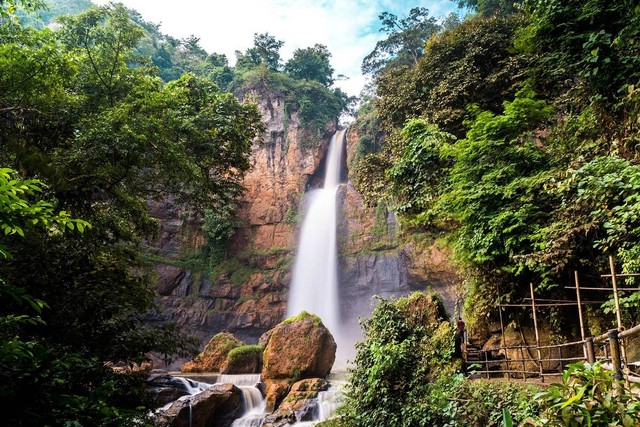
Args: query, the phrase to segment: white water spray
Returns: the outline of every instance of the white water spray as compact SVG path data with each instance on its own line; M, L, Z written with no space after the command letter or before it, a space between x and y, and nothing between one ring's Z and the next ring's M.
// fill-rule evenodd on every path
M346 130L339 130L333 137L330 143L323 188L309 191L306 196L306 211L301 230L300 240L289 293L287 316L292 316L304 311L318 315L335 337L339 332L337 253L336 232L336 195L340 180L343 147Z

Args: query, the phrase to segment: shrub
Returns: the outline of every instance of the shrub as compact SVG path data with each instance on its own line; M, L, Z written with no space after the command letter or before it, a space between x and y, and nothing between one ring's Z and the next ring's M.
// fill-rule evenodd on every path
M537 426L580 426L584 425L603 426L621 426L630 427L640 425L640 400L638 396L638 386L633 384L634 391L627 389L623 381L615 380L613 372L604 369L601 363L597 362L592 364L582 362L569 365L563 375L561 384L551 386L546 390L535 396L542 409L540 417L537 421Z

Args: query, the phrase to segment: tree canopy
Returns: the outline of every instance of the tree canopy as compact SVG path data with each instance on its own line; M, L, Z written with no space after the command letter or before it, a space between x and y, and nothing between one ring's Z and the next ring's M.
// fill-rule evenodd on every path
M10 424L46 425L78 422L85 425L127 425L126 417L144 417L136 407L144 404L137 388L120 384L128 378L115 376L103 366L105 362L141 362L151 350L171 356L192 351L194 342L170 325L159 328L143 323L143 315L154 306L150 270L140 259L142 240L154 234L158 223L148 214L147 201L172 196L195 212L231 206L242 192L241 181L247 167L252 140L264 129L256 105L240 103L231 93L222 93L212 81L187 73L165 84L152 66L138 59L135 49L146 33L120 4L92 8L81 14L59 19L62 26L57 32L20 27L19 23L4 28L0 52L0 166L0 220L3 228L0 245L11 257L0 264L0 276L13 292L2 291L2 315L12 319L25 309L11 295L22 294L27 302L36 302L38 320L20 331L2 330L2 357L14 358L13 342L34 343L20 350L20 363L3 370L3 390L11 390L11 397L2 396L14 409L8 419ZM29 204L21 199L39 191L48 200ZM54 224L85 231L81 234L59 233L51 228ZM196 38L185 41L199 56ZM29 224L29 233L20 223ZM19 173L14 179L10 168ZM84 220L71 220L71 214Z
M325 45L317 44L313 46L303 49L296 49L293 54L293 57L285 64L284 71L288 74L297 79L303 79L317 81L325 86L329 86L333 84L333 69L330 64L330 60L331 54Z
M404 65L415 65L424 52L424 43L441 28L435 17L430 17L428 9L421 7L411 8L408 16L402 18L385 11L378 16L381 21L381 32L387 33L387 38L377 42L374 50L365 57L362 63L362 73L376 75L386 68Z

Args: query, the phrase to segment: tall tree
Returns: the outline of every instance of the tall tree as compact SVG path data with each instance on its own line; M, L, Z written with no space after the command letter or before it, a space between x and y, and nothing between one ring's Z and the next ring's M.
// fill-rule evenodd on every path
M330 64L330 60L331 54L325 45L315 44L314 46L303 49L296 49L293 54L293 57L285 64L284 71L288 74L295 78L300 79L312 80L317 81L325 86L329 86L334 82L333 77L333 69Z
M502 15L508 15L517 12L520 5L525 2L522 0L452 0L457 2L459 8L468 8L477 11L477 13L483 16Z
M424 54L424 46L426 41L440 30L440 26L434 17L429 17L428 9L421 7L411 9L408 16L401 18L388 12L384 12L379 15L382 25L380 31L388 35L385 39L377 42L374 50L365 57L362 63L362 73L376 75L386 68L404 65L415 65L420 57Z
M256 67L261 64L270 70L275 71L280 69L280 55L279 51L285 43L282 41L276 40L274 36L271 36L267 33L262 34L254 33L254 45L243 54L239 51L236 51L237 63L237 68L247 69L251 69Z
M156 231L157 223L147 212L147 201L172 195L198 211L228 207L240 193L242 176L248 168L251 141L262 129L260 116L254 105L240 103L229 93L221 93L213 83L190 74L164 85L153 69L135 65L133 50L143 33L122 6L111 5L61 20L63 28L57 32L11 29L11 37L2 38L0 50L0 166L11 166L26 178L37 177L49 183L46 193L59 211L70 212L91 222L92 228L80 236L35 229L21 240L10 234L0 237L0 241L14 256L0 265L0 277L48 305L40 314L44 323L30 329L30 338L41 343L43 365L0 386L15 391L17 409L8 422L13 425L132 425L132 420L112 421L120 416L110 405L135 408L140 401L133 398L118 400L114 396L134 389L114 387L114 381L104 369L104 361L140 361L148 351L172 353L189 344L171 328L155 329L144 325L140 316L152 307L153 293L149 287L150 275L140 258L142 239ZM36 400L26 397L40 384L47 384Z

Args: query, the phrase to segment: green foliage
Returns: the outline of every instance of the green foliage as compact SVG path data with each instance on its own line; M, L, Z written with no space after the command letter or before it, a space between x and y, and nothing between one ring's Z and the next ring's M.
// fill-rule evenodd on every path
M388 34L387 38L377 42L374 50L365 57L362 64L362 73L376 75L386 69L403 65L414 65L422 55L425 42L440 29L436 19L429 16L428 9L421 7L415 7L410 10L408 16L401 18L388 12L383 12L379 16L382 26L380 31Z
M363 196L365 203L370 206L376 206L378 201L384 198L386 190L385 171L390 165L388 158L383 154L378 153L365 155L361 160L356 163L352 170L354 185Z
M325 45L317 44L313 46L303 49L296 49L293 54L293 57L285 64L284 71L288 74L297 79L303 79L316 81L327 87L333 84L333 69L330 64L330 60L331 54Z
M237 63L236 68L246 70L251 69L261 65L270 70L275 71L280 69L280 56L279 51L285 42L277 40L272 36L267 33L262 34L254 33L254 45L243 54L236 50Z
M286 224L294 226L299 224L300 219L300 215L298 205L294 203L290 205L285 215L285 219L284 220Z
M443 311L432 297L418 292L410 296L393 301L381 299L372 316L362 323L365 334L365 340L357 344L357 354L350 378L342 421L347 425L360 426L380 425L399 426L411 425L420 426L437 425L437 411L433 410L437 400L440 404L447 398L440 399L440 394L434 391L451 379L456 364L450 364L453 351L454 330L450 324L442 321Z
M243 361L260 360L262 359L263 347L259 345L243 345L234 348L229 351L227 355L227 358L230 364L233 363L233 364L240 363Z
M40 225L50 230L50 232L55 232L54 227L58 230L68 228L72 230L76 228L81 232L90 227L88 222L78 219L72 219L68 213L63 211L54 214L53 204L44 200L38 200L34 203L29 203L26 197L32 197L38 193L42 193L46 186L41 181L34 179L23 180L18 178L14 170L7 168L0 168L0 216L1 220L0 229L5 236L16 234L24 237L24 229L25 225L33 226ZM9 256L4 247L0 243L0 256L5 258Z
M501 111L503 101L512 98L523 80L523 71L528 61L526 56L515 54L511 49L517 30L523 26L522 19L515 17L495 17L487 18L477 17L468 19L458 26L435 35L426 43L425 54L413 68L400 68L384 74L377 79L379 98L375 102L385 129L403 126L408 119L421 116L459 138L464 136L463 121L468 118L467 105L476 104L482 109L497 113Z
M526 7L532 21L527 29L523 33L517 45L523 49L532 50L540 56L535 70L541 84L548 88L550 82L556 83L570 76L576 76L587 88L575 97L597 102L607 109L619 110L622 106L620 102L627 94L627 90L638 83L640 59L639 51L640 17L638 6L635 2L627 1L606 2L602 1L555 0L542 2L528 2Z
M2 390L12 390L12 396L2 398L15 409L8 422L17 425L59 425L76 422L86 425L131 425L121 417L143 419L141 388L129 388L104 367L105 361L142 362L152 350L171 356L190 353L194 343L171 325L152 327L143 323L143 314L153 307L154 294L149 287L151 274L140 258L142 240L155 232L158 223L149 215L147 201L171 196L200 212L207 208L220 212L233 203L242 190L240 183L247 168L251 141L263 129L257 109L219 91L213 83L188 74L164 85L152 68L138 63L134 50L145 34L122 6L111 5L59 20L64 27L55 32L12 27L10 37L2 37L0 52L0 166L15 166L19 175L1 168L0 216L3 222L0 245L13 256L1 263L3 331ZM61 233L62 228L84 230L84 235ZM184 42L197 52L197 40L189 39ZM40 192L48 202L30 202ZM91 223L69 218L69 211ZM212 226L217 238L225 234ZM25 306L37 311L25 315Z
M317 315L308 313L307 311L302 311L297 315L292 316L282 321L281 324L289 324L299 322L306 320L312 320L315 326L322 326L323 324L321 319Z
M204 220L203 229L206 233L208 250L207 256L210 262L217 263L226 257L226 251L229 240L238 226L237 220L235 218L236 204L221 205L217 210L206 209L204 213Z
M421 119L409 120L401 132L402 137L405 141L406 147L400 158L386 172L386 176L391 186L388 190L394 201L393 207L398 212L409 216L410 224L416 226L427 226L433 221L434 215L432 211L439 197L438 193L445 185L446 174L450 165L447 159L442 159L441 152L446 145L451 143L455 140L454 136L439 130L437 126L431 125Z
M501 15L506 15L516 13L522 6L523 0L457 0L458 6L460 8L469 8L474 10L479 14L484 16Z
M452 425L462 425L482 427L487 426L507 426L510 419L514 425L520 425L524 421L533 417L538 413L538 406L534 396L541 390L538 386L531 384L522 384L517 382L478 380L466 381L456 390L454 404L446 410L453 421Z
M637 385L633 384L633 390L628 390L622 380L614 380L614 373L605 369L597 362L593 364L579 363L569 365L563 374L562 384L555 384L535 396L543 410L536 425L545 426L580 426L584 425L603 426L617 425L622 426L636 426L640 421L640 401L637 396Z
M476 112L477 118L473 122L466 138L451 146L450 153L453 165L449 173L449 185L439 204L439 210L461 225L455 235L455 245L457 257L484 270L485 274L492 275L494 283L498 283L503 270L512 275L510 280L516 280L520 277L530 280L526 262L519 257L536 250L541 232L550 214L545 207L555 202L543 189L548 180L551 159L537 147L531 135L523 132L533 128L550 114L550 109L544 101L534 99L530 92L520 92L513 102L505 102L504 115L495 115L489 112ZM504 292L517 287L513 281ZM500 270L494 271L496 265L500 265ZM539 279L546 278L543 271Z

